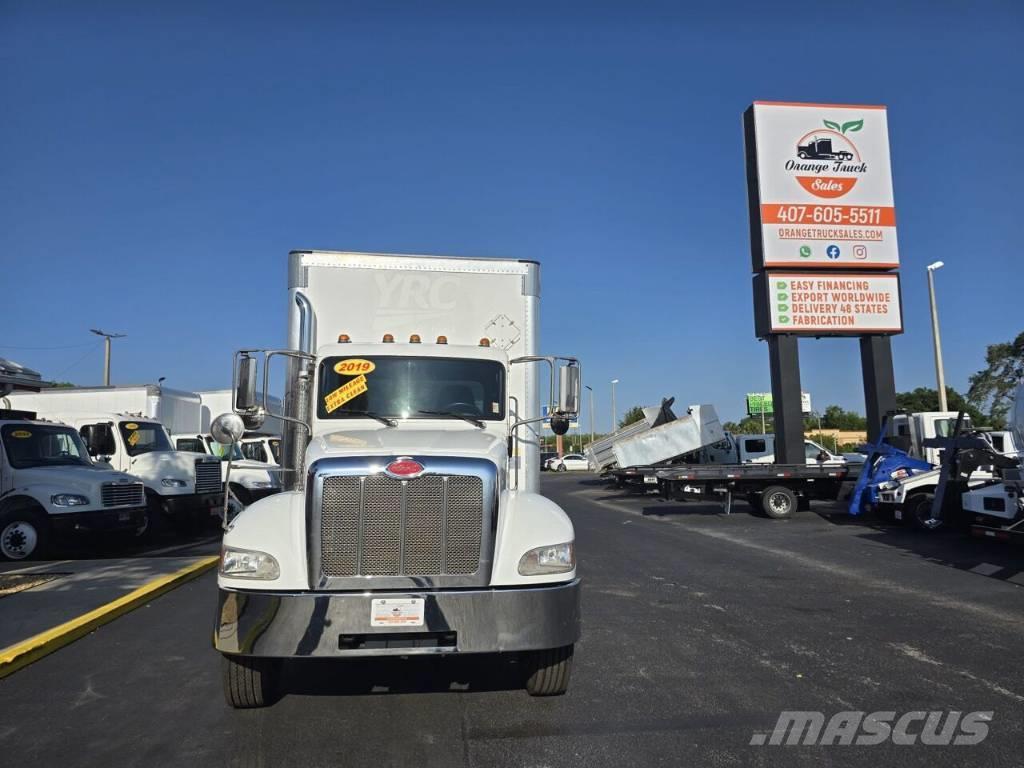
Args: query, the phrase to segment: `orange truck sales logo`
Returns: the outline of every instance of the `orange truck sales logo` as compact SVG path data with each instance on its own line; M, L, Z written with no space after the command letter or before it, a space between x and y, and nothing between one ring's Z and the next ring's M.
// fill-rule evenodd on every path
M806 133L797 140L795 151L797 159L789 159L785 164L785 170L793 173L796 180L808 193L823 198L838 198L850 192L858 181L858 175L868 172L867 165L853 141L845 134L862 130L864 119L850 120L842 123L825 119L823 128ZM801 175L809 172L814 175Z

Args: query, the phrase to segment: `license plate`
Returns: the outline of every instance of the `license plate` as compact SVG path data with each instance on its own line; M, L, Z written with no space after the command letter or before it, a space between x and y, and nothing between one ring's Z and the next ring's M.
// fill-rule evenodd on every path
M130 512L126 511L118 512L118 522L124 522L129 521L131 518Z
M644 483L647 484L656 484L657 482L657 478L652 476L645 476L644 479Z
M389 627L424 626L424 598L378 598L371 601L371 627Z

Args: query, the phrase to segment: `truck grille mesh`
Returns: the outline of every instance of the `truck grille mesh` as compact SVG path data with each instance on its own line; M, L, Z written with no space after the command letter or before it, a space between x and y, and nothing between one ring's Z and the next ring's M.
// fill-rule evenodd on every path
M145 502L144 487L142 483L104 483L101 488L101 502L104 507L127 506L143 506Z
M483 529L483 481L477 476L428 476L407 480L394 479L385 475L363 476L327 476L323 480L321 523L321 563L323 575L333 577L364 576L468 575L476 573L480 564Z
M196 493L209 493L216 492L221 490L221 471L220 462L215 462L198 460L195 462L196 484Z

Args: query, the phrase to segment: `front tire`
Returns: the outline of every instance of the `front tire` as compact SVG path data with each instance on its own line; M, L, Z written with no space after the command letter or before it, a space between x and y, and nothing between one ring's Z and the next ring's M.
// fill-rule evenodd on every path
M9 561L18 561L44 558L49 549L50 537L50 528L45 513L30 504L22 504L0 513L0 560Z
M799 508L799 500L795 492L785 486L773 486L766 489L761 496L761 505L765 514L772 519L787 519Z
M574 644L562 647L529 652L528 657L528 675L525 687L530 696L553 696L565 694L569 686L574 648Z
M264 707L274 703L280 695L281 663L279 659L270 658L222 655L223 687L225 698L229 706L236 709Z
M562 472L564 472L568 470L564 464L559 464L558 469L557 471Z
M919 530L927 532L934 531L943 526L943 521L934 517L932 511L934 498L932 494L925 493L911 494L903 503L903 517L910 520L911 524Z

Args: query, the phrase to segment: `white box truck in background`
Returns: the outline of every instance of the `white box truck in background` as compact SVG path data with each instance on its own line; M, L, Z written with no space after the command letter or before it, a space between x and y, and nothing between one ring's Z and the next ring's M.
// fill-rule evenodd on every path
M567 689L574 644L579 636L579 594L572 522L558 506L538 493L541 399L552 411L556 428L563 433L578 410L580 378L576 359L537 356L540 294L539 264L529 261L298 251L289 255L288 350L238 352L235 363L239 412L218 419L211 430L219 440L231 441L260 426L262 407L256 402L257 352L263 352L262 388L266 390L267 366L277 356L286 356L284 473L287 491L253 503L229 525L223 540L215 646L224 656L226 698L235 707L263 706L273 698L284 658L493 653L523 653L526 690L535 695L559 694Z
M208 434L212 420L220 414L232 411L234 406L233 401L233 389L217 389L215 390L199 390L195 393L200 399L200 419L199 424L183 431L198 431L204 434ZM265 421L260 430L261 435L281 437L283 424L278 417L282 411L282 403L280 398L267 395L266 400L268 413ZM257 397L261 402L264 396L262 392L257 392Z
M53 388L34 393L16 392L7 397L14 407L37 412L41 417L71 425L81 434L91 457L97 462L138 477L145 484L151 529L158 528L163 516L179 527L190 527L216 513L223 502L220 461L216 457L175 450L165 428L166 424L186 425L198 422L199 404L198 395L144 385L139 387Z

